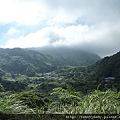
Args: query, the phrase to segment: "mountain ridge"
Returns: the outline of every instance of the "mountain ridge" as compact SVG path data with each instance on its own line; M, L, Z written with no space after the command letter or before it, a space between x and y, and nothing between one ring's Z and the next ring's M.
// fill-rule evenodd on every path
M36 72L37 73L40 73L49 72L54 70L57 69L58 66L73 66L75 65L86 66L90 65L94 63L98 60L101 58L98 55L94 54L89 54L91 53L77 51L77 52L73 50L73 51L70 49L68 49L66 53L66 49L62 51L62 52L57 52L57 54L53 52L53 53L49 51L38 51L27 49L16 48L10 49L4 49L0 48L0 66L1 70L0 70L1 75L5 72L7 72L15 74L25 74L30 76L34 76ZM63 51L64 55L62 55L62 54Z
M86 65L88 66L95 63L97 61L101 59L100 56L97 55L97 54L89 52L90 51L84 51L80 49L76 48L68 47L39 47L37 48L29 48L32 50L39 51L37 52L42 52L50 54L53 54L57 56L61 57L67 61L67 59L65 59L66 57L69 58L69 61L74 61L74 63L77 63L75 64L71 64L74 65L82 65L82 64L86 66ZM81 64L80 62L81 59Z
M94 76L94 79L99 79L100 78L101 79L107 77L111 77L112 76L113 77L120 78L120 51L115 54L110 56L106 56L106 57L97 62L93 65L91 67L92 72L93 72L92 76Z

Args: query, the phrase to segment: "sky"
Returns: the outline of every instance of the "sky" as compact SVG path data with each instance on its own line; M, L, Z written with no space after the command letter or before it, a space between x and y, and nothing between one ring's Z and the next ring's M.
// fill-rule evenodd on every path
M55 46L53 47L62 46L69 46L96 53L102 57L114 54L120 50L120 0L0 0L0 47L5 48L12 48L16 47L25 48L34 47Z

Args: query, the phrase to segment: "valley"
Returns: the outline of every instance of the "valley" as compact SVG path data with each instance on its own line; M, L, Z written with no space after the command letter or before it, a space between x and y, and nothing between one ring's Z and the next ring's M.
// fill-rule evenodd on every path
M92 53L87 52L70 50L70 49L62 51L66 51L62 57L61 52L59 50L53 53L52 50L46 51L41 50L22 49L18 48L10 49L2 49L1 47L0 52L0 106L2 114L14 114L12 113L20 114L24 113L31 114L37 113L38 114L52 114L50 113L57 114L120 114L120 101L119 103L120 95L120 75L119 77L120 65L119 63L120 59L120 51L112 56L106 57L102 59L97 55ZM112 82L107 82L106 84L105 78L114 76L115 80ZM80 53L80 57L77 57L79 54ZM94 59L94 61L91 60Z

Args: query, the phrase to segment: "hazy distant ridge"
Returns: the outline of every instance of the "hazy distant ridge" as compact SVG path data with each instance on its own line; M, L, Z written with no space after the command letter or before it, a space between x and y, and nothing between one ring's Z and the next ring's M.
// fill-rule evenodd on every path
M0 52L0 74L2 75L7 72L15 74L25 74L29 76L33 76L37 73L41 73L53 71L53 70L57 69L58 66L63 66L80 65L85 66L90 65L94 63L100 59L100 58L98 55L81 51L78 51L70 49L60 49L53 51L52 49L48 51L42 51L38 52L33 50L16 48L12 49L2 49L1 47Z

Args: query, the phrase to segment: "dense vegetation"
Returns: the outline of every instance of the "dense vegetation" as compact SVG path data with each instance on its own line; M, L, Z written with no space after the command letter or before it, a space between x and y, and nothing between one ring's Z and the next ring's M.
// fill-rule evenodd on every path
M49 99L45 98L39 94L29 91L31 92L27 92L13 93L15 94L8 92L0 92L0 109L2 114L12 114L14 115L9 117L15 117L15 120L20 119L22 117L30 118L31 117L35 119L33 114L35 114L40 120L40 114L120 114L120 92L119 92L108 90L104 92L102 92L98 90L96 90L86 95L81 94L83 93L77 92L71 87L68 84L67 89L60 88L55 88L51 94L52 95L50 96L55 95L59 97L55 100L51 101ZM16 116L13 114L29 114L25 116ZM61 120L61 119L58 115L56 119ZM47 120L48 118L44 119ZM5 119L7 116L5 117L4 115Z
M36 73L40 73L49 72L54 70L57 69L58 66L77 65L90 65L94 63L98 60L101 58L98 55L90 53L84 52L81 51L77 52L71 49L60 50L58 51L63 51L64 54L62 56L61 52L57 53L44 51L39 51L39 52L27 49L13 48L15 49L2 49L1 47L0 52L0 74L1 76L5 74L4 73L8 72L12 74L23 74L29 76L35 76ZM64 51L67 50L66 52Z
M91 67L93 74L92 75L94 76L91 76L95 78L93 79L97 79L104 78L110 76L117 77L115 78L120 78L120 52L117 53L112 56L106 57L103 59L99 61L95 64L92 66Z
M106 57L103 59L99 61L95 64L90 67L91 71L90 73L89 80L91 79L92 80L96 80L100 82L103 80L105 79L103 78L109 77L113 77L116 79L110 83L107 83L109 88L112 87L118 90L119 92L120 88L120 52L117 53L112 56Z
M103 58L104 59L100 60L93 65L89 66L85 66L73 65L69 63L66 66L63 58L60 56L59 60L62 62L58 64L56 58L58 52L54 54L50 53L46 53L46 51L37 52L32 50L16 48L14 49L0 49L0 114L14 114L12 113L20 114L25 114L23 113L30 114L120 114L120 85L119 87L120 81L120 62L119 64L120 58L120 52L112 56ZM107 82L103 79L107 77L115 77L115 81L105 83ZM54 59L53 55L55 56Z

